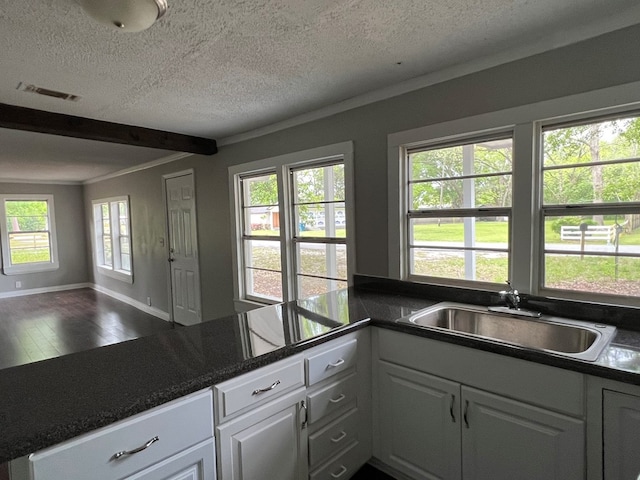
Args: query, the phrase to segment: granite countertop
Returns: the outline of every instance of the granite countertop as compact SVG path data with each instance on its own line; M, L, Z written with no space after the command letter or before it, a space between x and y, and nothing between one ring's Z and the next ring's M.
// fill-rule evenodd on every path
M441 289L382 279L356 277L356 287L210 321L96 349L0 370L0 463L21 456L103 426L289 356L357 329L372 325L400 331L621 381L640 385L640 333L624 327L631 324L637 310L609 308L606 313L619 324L616 337L595 362L580 361L536 351L418 328L395 322L400 318L444 300L455 300L469 303L490 304L495 300L491 292L484 292ZM551 306L561 312L568 307L582 317L601 315L600 306L582 310L562 302ZM542 308L548 308L541 299L530 298L531 302L543 302Z

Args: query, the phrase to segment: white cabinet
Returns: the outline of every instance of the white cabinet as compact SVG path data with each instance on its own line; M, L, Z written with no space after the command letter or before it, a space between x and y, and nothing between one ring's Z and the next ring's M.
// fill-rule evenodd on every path
M84 480L150 479L159 480L196 478L200 480L215 480L215 450L213 434L213 405L211 389L206 389L115 423L45 449L11 462L12 480Z
M603 390L603 429L604 451L604 480L635 480L640 477L640 397L607 390Z
M583 479L585 474L584 423L574 403L561 398L562 393L555 392L533 395L536 406L528 403L529 398L517 398L529 388L521 381L536 383L546 375L550 383L566 381L570 391L576 379L571 375L563 377L565 372L540 366L543 370L510 385L496 377L491 358L484 353L451 345L439 352L438 360L424 362L432 343L426 339L390 332L379 334L377 370L376 406L374 455L382 462L413 479L466 479L499 480L503 479L562 480ZM491 393L474 387L487 384L494 385L500 394ZM466 369L459 362L457 355L468 355ZM563 408L576 415L572 416L554 410ZM447 379L433 373L448 373ZM502 362L509 363L514 359L502 358ZM520 365L513 364L511 368L517 369Z
M304 446L306 439L303 434L305 389L301 388L261 407L252 412L224 424L217 429L220 465L220 480L252 480L265 479L298 480L306 477L306 458Z
M352 333L306 351L302 354L277 362L215 386L215 408L218 418L216 433L218 448L218 472L220 480L251 480L274 479L281 480L324 479L348 479L371 457L370 372L370 338L368 330Z

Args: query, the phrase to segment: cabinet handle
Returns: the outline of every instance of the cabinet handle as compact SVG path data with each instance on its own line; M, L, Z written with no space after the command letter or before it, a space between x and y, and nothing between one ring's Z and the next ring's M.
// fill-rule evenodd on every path
M341 431L340 435L339 435L336 437L330 439L332 443L338 443L344 439L347 435L348 434L344 431Z
M273 384L268 387L260 389L257 389L252 392L252 395L259 395L268 391L272 390L278 386L281 382L280 380L276 380Z
M455 415L454 413L455 395L452 394L451 396L450 407L450 414L452 422L455 423L456 421Z
M345 394L341 394L336 398L335 399L331 398L329 400L330 402L335 404L340 402L345 399Z
M331 368L335 368L340 366L345 363L345 360L343 358L339 358L338 360L332 363L331 362L327 365L327 369Z
M308 408L306 403L303 399L303 401L301 401L301 408L304 412L304 416L301 425L301 429L305 429L307 425L308 419Z
M347 472L347 468L343 465L341 465L341 467L340 471L335 473L331 473L331 477L336 478L336 479L341 477L343 474Z
M139 447L132 450L126 451L120 451L114 454L110 459L116 460L124 456L133 455L142 451L150 447L154 443L159 441L159 437L155 436L143 445Z
M465 400L465 408L463 416L466 428L469 428L468 416L469 402L468 400Z

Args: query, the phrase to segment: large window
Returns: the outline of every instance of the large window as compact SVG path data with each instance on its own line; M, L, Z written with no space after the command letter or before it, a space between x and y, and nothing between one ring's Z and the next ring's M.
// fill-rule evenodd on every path
M512 186L511 182L512 160L512 140L509 136L468 141L445 146L439 145L408 150L406 159L408 175L407 193L408 269L411 277L439 277L494 282L501 282L509 276L508 260Z
M549 288L636 296L640 295L640 118L635 116L580 124L544 127L542 131L543 151L542 185L543 265L542 286Z
M129 206L128 197L113 198L93 201L94 231L94 253L99 272L131 283L132 279L131 233Z
M230 168L230 182L233 186L233 214L236 219L236 242L234 248L237 267L235 283L236 299L241 304L246 301L261 303L271 303L312 296L348 286L352 252L348 252L352 236L347 234L350 216L349 183L351 179L351 143L346 143L237 166Z
M0 195L0 209L2 241L3 271L6 275L45 271L58 268L57 247L55 232L53 195Z
M507 278L522 293L624 305L640 306L640 110L640 96L633 90L621 89L590 93L447 122L389 135L389 270L392 277L446 285L501 290ZM604 107L614 101L627 106L623 107Z

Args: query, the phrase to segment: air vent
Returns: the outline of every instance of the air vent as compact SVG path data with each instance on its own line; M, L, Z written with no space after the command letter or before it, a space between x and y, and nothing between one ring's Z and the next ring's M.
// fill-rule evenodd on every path
M31 84L27 84L20 82L17 89L21 91L29 92L60 99L68 101L78 101L81 97L77 95L62 92L48 89L36 86Z

